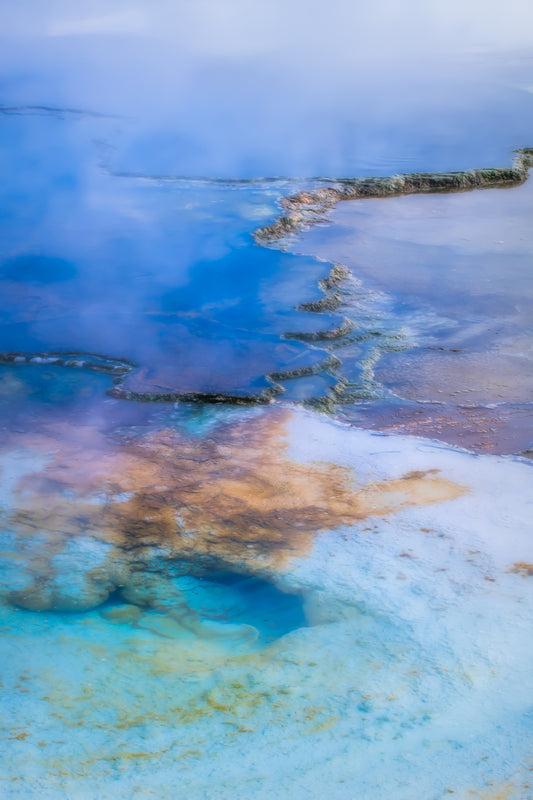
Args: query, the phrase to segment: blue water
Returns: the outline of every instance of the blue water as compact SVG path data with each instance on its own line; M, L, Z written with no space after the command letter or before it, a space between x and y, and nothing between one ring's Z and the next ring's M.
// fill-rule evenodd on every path
M259 191L251 190L249 198L223 186L191 188L116 178L100 171L90 147L80 159L79 139L83 140L83 122L35 116L2 118L2 130L17 141L14 164L31 164L44 147L57 148L58 159L47 158L39 176L55 199L50 208L33 181L29 187L17 167L13 172L14 184L4 183L6 228L2 267L4 284L2 312L10 319L1 344L3 351L98 353L111 358L127 358L146 370L142 388L148 391L161 385L168 391L229 391L246 393L266 387L265 373L309 365L321 359L297 342L282 342L279 336L286 331L308 329L318 324L307 315L295 312L287 298L306 296L302 267L286 284L285 302L274 300L269 289L280 273L290 274L291 257L270 253L254 245L242 221L242 205L253 212ZM305 265L308 291L313 291L313 273L318 280L321 270L310 258ZM28 312L38 303L38 313Z

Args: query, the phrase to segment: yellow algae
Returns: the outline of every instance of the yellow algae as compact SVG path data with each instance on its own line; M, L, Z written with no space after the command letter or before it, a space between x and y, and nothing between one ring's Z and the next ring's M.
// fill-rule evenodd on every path
M506 784L499 784L496 786L492 786L488 789L484 790L469 790L464 797L473 800L511 800L518 797L517 793L519 789L516 784L511 782Z
M261 674L266 663L254 656L222 659L215 654L208 664L202 663L207 681L191 684L180 680L186 673L195 674L197 662L163 640L158 640L158 648L174 653L176 672L160 681L148 697L143 693L142 686L145 674L149 667L147 663L139 663L134 652L126 663L126 651L108 652L109 659L113 662L115 679L112 686L95 678L93 683L84 686L55 678L49 700L48 716L60 716L64 724L72 728L81 727L87 724L87 709L91 709L92 725L103 730L122 731L152 725L174 731L181 726L194 725L207 718L217 717L220 721L236 723L239 728L248 727L255 714L274 713L280 702L273 703L272 697L275 687L270 691L258 688L252 675ZM211 676L216 672L221 680L220 668L227 675L215 688L211 684ZM67 708L72 711L63 718L62 712Z
M13 736L9 737L11 740L15 740L24 741L30 734L27 732L20 732L18 733L14 733Z
M320 723L312 727L309 731L309 733L315 733L331 729L333 727L340 721L340 718L336 716L330 716Z
M93 756L79 763L80 765L87 766L94 763L102 761L107 762L105 761L137 760L157 758L170 751L173 748L169 747L164 749L151 752L141 751L134 752L122 751L115 753L111 753L100 756Z

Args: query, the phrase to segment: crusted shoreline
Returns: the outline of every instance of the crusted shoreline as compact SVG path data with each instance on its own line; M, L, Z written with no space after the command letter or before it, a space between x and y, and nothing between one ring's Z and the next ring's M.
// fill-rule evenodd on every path
M324 214L339 202L345 200L385 197L424 193L447 193L469 191L476 189L505 187L520 185L527 179L529 168L533 166L533 148L524 148L517 150L510 168L473 169L462 172L436 173L416 173L386 177L343 179L332 180L329 185L285 197L280 200L281 207L289 213L282 215L271 224L255 231L254 238L260 244L278 245L289 235L296 233L324 220Z

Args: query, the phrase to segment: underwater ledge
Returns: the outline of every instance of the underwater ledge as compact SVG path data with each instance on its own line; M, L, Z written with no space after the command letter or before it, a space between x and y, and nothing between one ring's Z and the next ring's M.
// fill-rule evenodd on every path
M297 341L310 344L305 364L289 369L271 371L258 380L266 385L253 392L244 389L231 392L221 390L178 391L155 389L159 382L158 369L151 380L140 376L143 366L129 359L112 357L97 353L65 351L19 352L0 352L0 366L17 367L44 367L51 366L100 373L111 377L114 385L105 392L116 399L146 403L173 403L218 404L242 406L267 404L286 393L284 382L313 376L332 377L331 385L326 392L317 397L310 397L308 402L314 404L318 402L326 409L333 404L342 393L345 382L339 372L342 362L338 356L328 350L328 346L346 338L355 327L351 319L340 317L341 322L337 327L307 332L288 331L280 335L280 340ZM343 286L351 275L348 270L334 264L327 276L316 284L324 298L296 307L312 314L335 311L339 303L345 303L350 290ZM165 365L159 367L162 382L165 382Z
M114 385L105 393L117 399L151 403L180 403L242 405L261 405L270 403L273 398L284 393L286 389L278 382L325 373L334 375L341 362L339 358L331 354L311 365L267 374L265 378L269 385L257 393L249 394L245 392L233 394L221 391L208 392L204 391L174 392L136 391L123 386L124 379L138 368L137 364L130 360L89 353L55 352L2 352L0 356L0 366L30 367L53 366L99 373L112 376ZM335 330L311 335L309 341L331 340L339 338L344 334ZM306 334L288 333L285 338L307 341ZM347 330L351 330L351 326L346 326Z

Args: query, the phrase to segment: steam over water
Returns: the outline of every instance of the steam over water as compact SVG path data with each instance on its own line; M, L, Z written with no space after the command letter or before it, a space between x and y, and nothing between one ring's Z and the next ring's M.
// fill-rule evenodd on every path
M175 2L47 3L30 0L0 12L0 311L0 595L5 701L0 796L8 798L174 798L178 792L191 798L339 798L527 798L531 796L531 583L533 552L531 524L532 378L532 179L512 188L351 200L326 208L308 206L301 226L281 222L284 235L262 240L256 233L279 223L281 198L342 185L339 179L510 168L515 151L533 147L533 18L526 3L431 4L380 2L371 9L352 3Z

